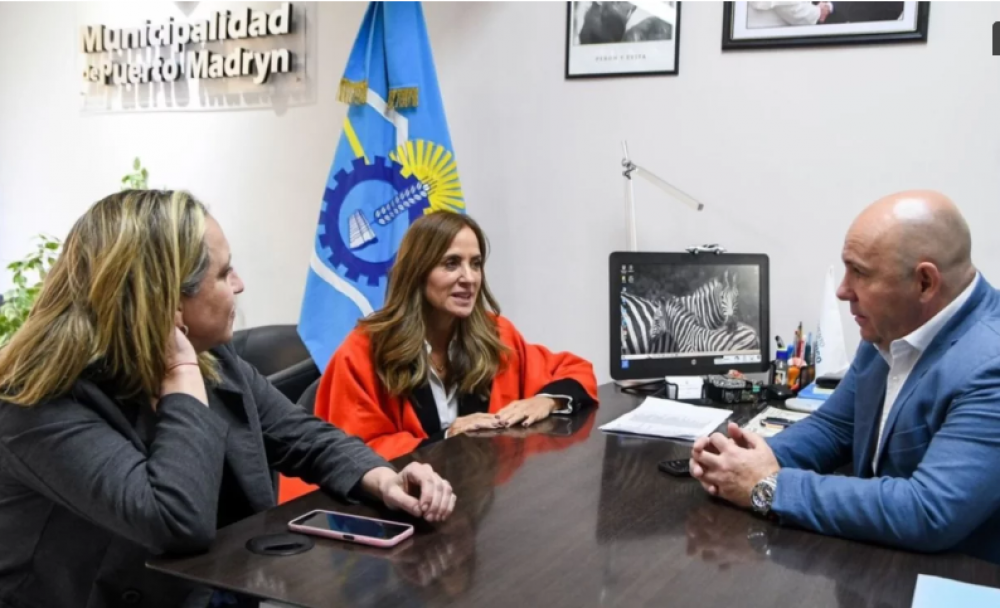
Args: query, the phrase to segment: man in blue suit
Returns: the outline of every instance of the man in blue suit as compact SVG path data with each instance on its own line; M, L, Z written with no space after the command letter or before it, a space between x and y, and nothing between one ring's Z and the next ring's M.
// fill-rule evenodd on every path
M718 433L694 443L690 470L708 492L786 524L822 533L927 552L956 550L1000 564L1000 296L972 266L970 230L955 205L938 192L902 192L877 201L856 219L845 240L842 257L847 271L837 297L849 302L864 339L847 374L832 396L814 414L767 441L730 424L728 437ZM835 475L835 470L852 463L854 476Z

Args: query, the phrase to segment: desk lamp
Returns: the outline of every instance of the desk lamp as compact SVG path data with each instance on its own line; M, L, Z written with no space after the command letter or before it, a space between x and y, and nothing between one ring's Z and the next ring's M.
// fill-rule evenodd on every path
M627 251L637 251L637 242L634 203L634 195L633 174L643 178L669 195L676 200L681 202L697 211L702 211L704 207L702 203L672 185L653 173L636 164L630 159L627 146L627 141L622 141L622 147L624 156L622 162L624 169L622 174L625 179L625 207L626 221Z
M638 250L635 219L633 174L643 178L669 195L676 200L699 212L704 209L704 205L700 202L684 192L678 189L655 174L634 163L630 158L627 145L627 141L623 140L622 145L623 154L622 165L624 169L622 174L625 179L626 251L634 252ZM644 380L616 381L618 385L625 387L633 387L646 385L659 379L642 379Z

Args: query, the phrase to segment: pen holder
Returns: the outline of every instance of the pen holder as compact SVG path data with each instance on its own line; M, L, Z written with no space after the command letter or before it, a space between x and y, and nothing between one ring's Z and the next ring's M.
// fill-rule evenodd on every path
M807 365L805 366L790 366L787 372L787 383L783 386L793 387L796 392L800 390L815 380L815 365ZM768 384L775 385L775 362L771 361L768 371Z
M807 365L800 368L798 383L798 391L804 388L814 381L816 376L815 369L815 365Z

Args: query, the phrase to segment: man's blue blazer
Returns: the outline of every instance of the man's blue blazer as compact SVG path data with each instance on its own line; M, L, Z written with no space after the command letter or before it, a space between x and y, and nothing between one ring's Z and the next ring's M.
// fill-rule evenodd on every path
M889 367L873 345L864 341L841 384L818 411L768 441L781 466L772 508L782 522L830 535L876 542L925 552L956 550L1000 564L1000 309L1000 294L981 277L971 297L948 322L923 353L900 392L886 424L877 468L873 474L872 465ZM855 476L830 474L851 462Z

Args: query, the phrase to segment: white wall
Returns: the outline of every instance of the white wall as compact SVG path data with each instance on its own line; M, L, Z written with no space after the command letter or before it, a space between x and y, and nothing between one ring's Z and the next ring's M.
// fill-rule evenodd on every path
M318 84L318 104L277 113L270 111L203 112L84 115L80 112L77 46L78 11L87 11L88 16L122 9L122 5L5 3L0 6L0 178L0 263L20 256L28 249L30 236L43 230L63 237L77 217L93 202L117 189L122 175L131 170L131 159L138 155L151 172L150 186L189 189L208 204L227 232L238 268L249 288L242 300L242 323L251 325L296 321L320 202L344 110L336 100L336 87L365 5L323 6L318 44L322 74ZM181 12L172 2L164 4L180 18ZM10 285L5 272L0 279L0 288Z
M1000 19L1000 3L933 3L928 44L730 53L720 52L722 3L683 3L679 77L564 81L565 2L543 3L427 3L425 10L469 209L485 226L494 248L488 276L505 309L529 339L591 357L601 380L607 380L607 254L624 244L619 141L627 137L634 158L706 203L706 212L696 215L641 183L637 185L640 248L670 252L694 243L721 242L731 251L768 253L771 257L772 332L788 334L799 320L816 324L825 266L837 262L843 234L855 214L875 197L904 188L937 188L959 202L972 226L976 261L987 277L1000 282L1000 245L992 234L1000 220L1000 59L990 56L992 23ZM242 300L245 325L296 321L319 201L345 110L335 99L337 85L365 5L359 3L320 6L318 103L277 114L271 111L83 116L79 113L75 49L76 9L72 4L0 4L0 263L22 255L32 234L44 230L61 236L88 205L114 188L136 154L151 168L153 184L188 188L209 203L227 231L248 289ZM848 344L856 343L856 329L847 319Z

